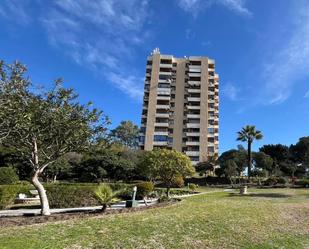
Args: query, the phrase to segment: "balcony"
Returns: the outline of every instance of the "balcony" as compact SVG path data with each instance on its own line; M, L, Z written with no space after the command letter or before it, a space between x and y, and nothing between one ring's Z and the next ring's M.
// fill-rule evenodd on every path
M168 136L168 131L155 131L154 134L155 135Z
M198 74L197 72L193 73L189 72L188 75L190 77L201 77L201 73L199 72Z
M169 113L157 113L156 112L155 117L162 118L169 118Z
M190 88L186 90L189 92L187 93L200 93L201 91L201 89L194 89Z
M187 105L187 109L190 110L200 110L200 106Z
M190 102L200 102L201 99L198 97L189 97L186 99Z
M156 105L156 109L169 109L170 107L170 105Z
M157 96L157 100L168 100L169 101L170 100L170 96Z
M189 72L196 73L201 73L201 66L195 65L189 65Z
M201 82L200 84L200 81L188 81L188 84L192 86L200 86Z
M198 132L187 132L186 135L188 137L199 137L200 135L200 133Z
M169 88L163 88L159 87L161 88L157 88L157 94L160 95L158 94L163 95L170 95L171 93L171 89Z
M153 145L158 146L167 146L168 142L166 141L155 141L154 140Z
M187 114L187 116L186 114L187 118L200 118L200 114Z
M186 126L188 128L200 128L200 123L187 123Z
M169 123L167 122L162 123L164 122L160 123L155 123L154 126L157 127L169 127Z
M160 63L160 68L172 68L172 64L164 64Z
M172 71L168 72L164 72L160 71L159 74L160 75L164 75L171 76L172 75Z
M199 156L199 151L187 151L184 153L188 156Z
M200 142L198 141L187 141L185 144L188 146L199 146L200 144Z

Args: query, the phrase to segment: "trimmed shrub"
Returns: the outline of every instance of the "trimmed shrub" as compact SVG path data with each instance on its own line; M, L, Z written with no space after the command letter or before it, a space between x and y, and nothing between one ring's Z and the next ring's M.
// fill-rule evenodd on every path
M142 199L146 197L152 192L153 192L154 188L154 187L153 183L149 182L143 182L136 184L137 188L137 198Z
M30 187L31 186L21 185L1 185L0 188L0 209L6 209L10 207L14 202L15 199L19 193L26 193L29 191Z
M287 184L288 182L288 180L286 178L282 177L278 177L277 180L277 184Z
M297 180L295 183L295 185L308 188L309 186L309 179L299 179L301 180Z
M185 189L171 189L170 191L170 195L176 195L174 196L180 195L184 195L191 194L192 192L191 190ZM159 188L161 189L155 189L155 192L158 197L166 195L166 189Z
M271 177L267 178L264 182L264 185L269 186L275 185L277 182L277 178L275 177Z
M188 187L191 191L195 192L197 190L198 186L198 185L191 183L187 185L189 186Z
M288 182L286 178L282 177L270 177L264 181L264 185L269 186L271 186L279 184L284 185L288 183L286 182Z
M185 187L184 186L184 181L183 177L179 176L177 176L173 181L172 187L179 188Z
M0 167L0 185L15 184L19 181L18 177L14 169L10 167Z
M49 202L51 208L61 208L78 207L91 206L95 206L99 205L99 203L95 196L95 190L98 185L92 185L88 186L82 185L67 185L56 184L50 185L45 186Z

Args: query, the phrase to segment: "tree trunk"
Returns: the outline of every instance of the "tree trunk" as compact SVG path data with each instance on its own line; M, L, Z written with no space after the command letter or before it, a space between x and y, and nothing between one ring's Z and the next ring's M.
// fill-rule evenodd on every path
M57 174L56 173L53 177L53 183L56 183L57 178Z
M168 186L166 190L166 194L169 199L170 186Z
M43 185L40 182L38 178L39 176L42 172L43 168L41 169L39 166L38 154L37 143L35 136L33 139L32 158L32 163L34 164L35 170L34 168L34 173L31 179L32 183L38 192L40 198L41 208L41 215L50 215L50 211L49 204L46 192Z
M251 146L251 142L249 139L248 144L248 177L250 183L251 180L251 167L252 161Z
M105 212L107 208L107 204L103 204L102 207L101 211L104 212Z
M31 179L32 183L38 192L40 198L41 208L41 215L50 215L50 211L49 204L46 192L43 185L42 185L38 179L38 172L36 171Z

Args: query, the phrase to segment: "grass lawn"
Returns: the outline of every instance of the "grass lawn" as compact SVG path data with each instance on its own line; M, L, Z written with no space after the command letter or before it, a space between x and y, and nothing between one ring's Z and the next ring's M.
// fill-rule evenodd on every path
M226 192L206 194L187 198L177 204L163 208L147 210L140 212L74 220L20 227L9 227L0 229L0 248L24 248L77 248L201 248L309 248L309 190L281 189L271 189L265 190L249 189L250 196L240 196Z

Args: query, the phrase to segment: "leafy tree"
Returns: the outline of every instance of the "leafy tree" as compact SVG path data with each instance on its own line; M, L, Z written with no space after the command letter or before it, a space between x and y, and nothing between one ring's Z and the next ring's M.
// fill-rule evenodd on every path
M57 160L61 156L71 151L83 151L88 147L92 140L106 131L106 126L109 120L102 113L96 109L90 109L91 102L86 105L82 105L77 102L77 96L72 89L67 89L61 86L61 80L57 80L53 89L49 91L40 89L34 92L31 91L32 87L30 80L25 75L27 68L18 62L8 66L1 61L0 66L0 143L6 146L14 148L30 162L32 167L31 182L38 191L41 202L41 215L50 215L48 199L44 188L39 179L45 169Z
M250 179L251 174L252 158L251 147L254 140L259 140L263 138L262 132L258 130L257 131L255 126L246 125L246 126L242 128L242 130L238 132L238 136L237 139L238 141L247 142L247 146L248 162L248 176Z
M56 182L57 179L68 179L72 178L73 170L74 165L76 165L80 163L82 158L82 155L74 152L70 152L66 154L57 159L57 160L48 167L46 169L44 173L44 176L48 182L49 181Z
M191 163L190 158L180 152L174 150L162 149L158 149L160 150L155 150L145 153L143 160L141 162L140 166L146 177L153 181L157 180L161 180L166 186L166 193L169 197L169 192L172 185L176 177L182 176L183 177L191 176L194 174L195 170Z
M113 151L112 149L108 149L100 150L94 149L89 152L85 154L80 164L75 167L74 170L76 176L80 181L87 182L101 182L106 179L119 180L128 180L134 178L136 165L134 160L138 159L132 159L134 155L130 155L129 152L124 153L124 152Z
M15 184L19 180L17 175L14 169L10 167L0 167L0 185L3 184Z
M255 167L261 170L262 170L269 172L272 176L273 170L273 159L268 155L263 152L257 152L253 153L253 159ZM257 172L255 172L255 175L257 175Z
M268 155L273 159L272 171L272 175L280 175L283 173L289 174L289 164L291 164L290 157L289 147L281 144L268 144L270 145L265 145L260 148L260 152L263 152Z
M223 175L224 173L224 167L226 166L225 162L229 160L233 160L236 163L237 167L238 174L241 175L241 174L244 170L246 166L247 158L247 152L244 150L237 150L233 149L222 153L218 159L218 160L220 167L221 168L216 169L216 174L219 175Z
M208 158L210 159L204 162L200 162L195 166L195 170L201 174L205 174L206 177L208 172L213 172L215 168L217 159L212 157L210 158Z
M138 144L139 130L138 126L132 123L134 122L130 121L121 121L120 125L111 131L111 135L115 140L116 141L129 148L137 148Z
M234 160L230 160L232 159L225 161L224 164L225 164L224 167L224 173L225 177L227 177L230 181L232 184L232 185L234 184L233 179L233 177L238 175L238 169L237 165Z

